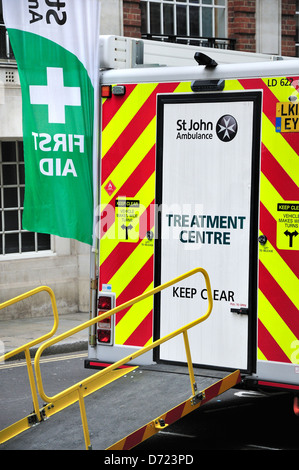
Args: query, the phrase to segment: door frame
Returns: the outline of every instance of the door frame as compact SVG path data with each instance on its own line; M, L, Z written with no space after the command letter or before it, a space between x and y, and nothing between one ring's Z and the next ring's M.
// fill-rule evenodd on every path
M251 187L250 203L249 253L249 259L248 314L248 334L247 369L241 371L247 373L256 373L257 357L257 308L258 286L258 246L259 212L259 191L260 169L261 134L262 104L262 90L246 91L236 91L208 93L164 94L157 95L157 128L156 151L156 208L162 204L163 184L164 116L164 104L193 103L207 103L241 101L253 101L252 142ZM161 285L162 227L161 212L157 209L155 222L156 228L154 255L154 286ZM154 302L154 341L160 337L160 299L161 293L155 295ZM154 349L154 361L162 363L176 363L171 361L160 359L160 346ZM201 364L195 364L203 368L222 370L231 370L228 368L220 367Z

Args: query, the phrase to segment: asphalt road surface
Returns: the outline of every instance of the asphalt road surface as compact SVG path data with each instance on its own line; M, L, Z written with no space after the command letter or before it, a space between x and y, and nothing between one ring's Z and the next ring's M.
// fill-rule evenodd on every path
M299 417L295 416L292 409L293 396L285 393L272 395L262 392L231 389L174 424L164 429L154 436L135 447L134 451L163 455L168 452L182 455L182 459L187 455L194 455L201 451L226 450L246 450L273 451L277 450L294 451L299 450ZM70 412L68 417L58 417L63 411L54 416L34 429L30 429L0 446L0 450L50 450L63 449L84 450L84 441L80 419L73 420L75 413ZM0 365L0 430L26 416L32 411L31 399L25 362L21 360ZM64 356L51 356L44 359L42 366L45 390L51 395L94 373L93 370L85 369L83 364L86 353L74 353ZM127 408L127 402L122 400L120 388L112 388L106 392L103 392L97 402L97 410L102 413L101 418L88 416L88 420L102 421L102 431L108 435L115 429L115 425L109 423L109 413L112 408L117 407L119 421L116 425L120 426L122 421L130 419L131 413ZM57 423L44 442L42 439L43 431L57 417ZM128 377L126 383L130 388L130 395L134 391L133 382L135 378L132 374L132 378ZM92 448L96 439L95 433L91 433ZM151 394L151 401L156 400L155 394ZM162 380L156 371L157 381ZM173 378L174 387L176 378L174 373ZM171 462L160 461L162 465ZM171 395L171 387L166 390ZM160 463L147 461L142 463ZM66 435L69 440L64 442Z

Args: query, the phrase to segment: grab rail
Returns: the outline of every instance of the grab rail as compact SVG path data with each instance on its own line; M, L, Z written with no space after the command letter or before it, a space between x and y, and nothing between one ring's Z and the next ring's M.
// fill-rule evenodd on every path
M109 373L132 360L165 342L182 333L184 340L190 380L191 383L192 395L195 396L195 380L187 332L187 330L206 320L209 316L212 310L213 302L209 277L206 271L202 268L196 268L167 282L119 306L76 327L49 340L38 348L36 353L34 362L37 386L41 399L47 403L55 403L69 395L72 399L70 404L74 402L74 393L78 394L76 399L79 403L80 410L86 449L91 448L84 401L84 391L89 383ZM75 384L52 397L47 396L44 390L42 380L40 368L40 358L44 350L50 346L98 322L115 314L120 311L157 293L176 283L181 281L199 272L204 275L207 290L208 302L208 307L206 313L197 319L146 346L87 378Z
M1 356L0 357L0 362L4 361L20 353L24 352L26 361L29 380L32 396L34 411L37 416L39 421L41 420L36 387L34 377L30 355L30 348L42 342L47 340L54 335L58 328L59 320L55 296L53 290L46 286L40 286L16 297L10 300L4 302L0 304L0 310L19 302L23 300L39 293L45 290L50 295L52 307L54 318L54 323L52 328L50 332L36 339L29 342L24 345L13 350Z

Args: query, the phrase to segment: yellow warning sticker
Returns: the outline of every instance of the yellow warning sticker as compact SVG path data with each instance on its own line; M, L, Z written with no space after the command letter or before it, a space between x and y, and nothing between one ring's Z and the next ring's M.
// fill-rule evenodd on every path
M299 102L294 103L290 102L281 102L276 104L276 132L299 132Z
M289 202L285 201L277 204L277 246L279 249L290 250L299 250L299 202Z
M116 236L120 241L125 242L138 242L139 238L139 228L140 206L140 201L135 199L128 199L120 197L115 200L115 214Z

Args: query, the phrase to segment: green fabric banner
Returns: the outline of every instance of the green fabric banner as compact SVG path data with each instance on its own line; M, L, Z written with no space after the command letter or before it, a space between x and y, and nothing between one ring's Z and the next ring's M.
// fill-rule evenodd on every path
M93 244L93 230L97 172L98 96L99 66L99 21L100 5L98 0L81 0L30 2L19 0L3 0L3 10L4 18L18 66L22 92L23 131L25 168L25 195L23 219L23 228L33 232L47 233L75 239L89 244Z

